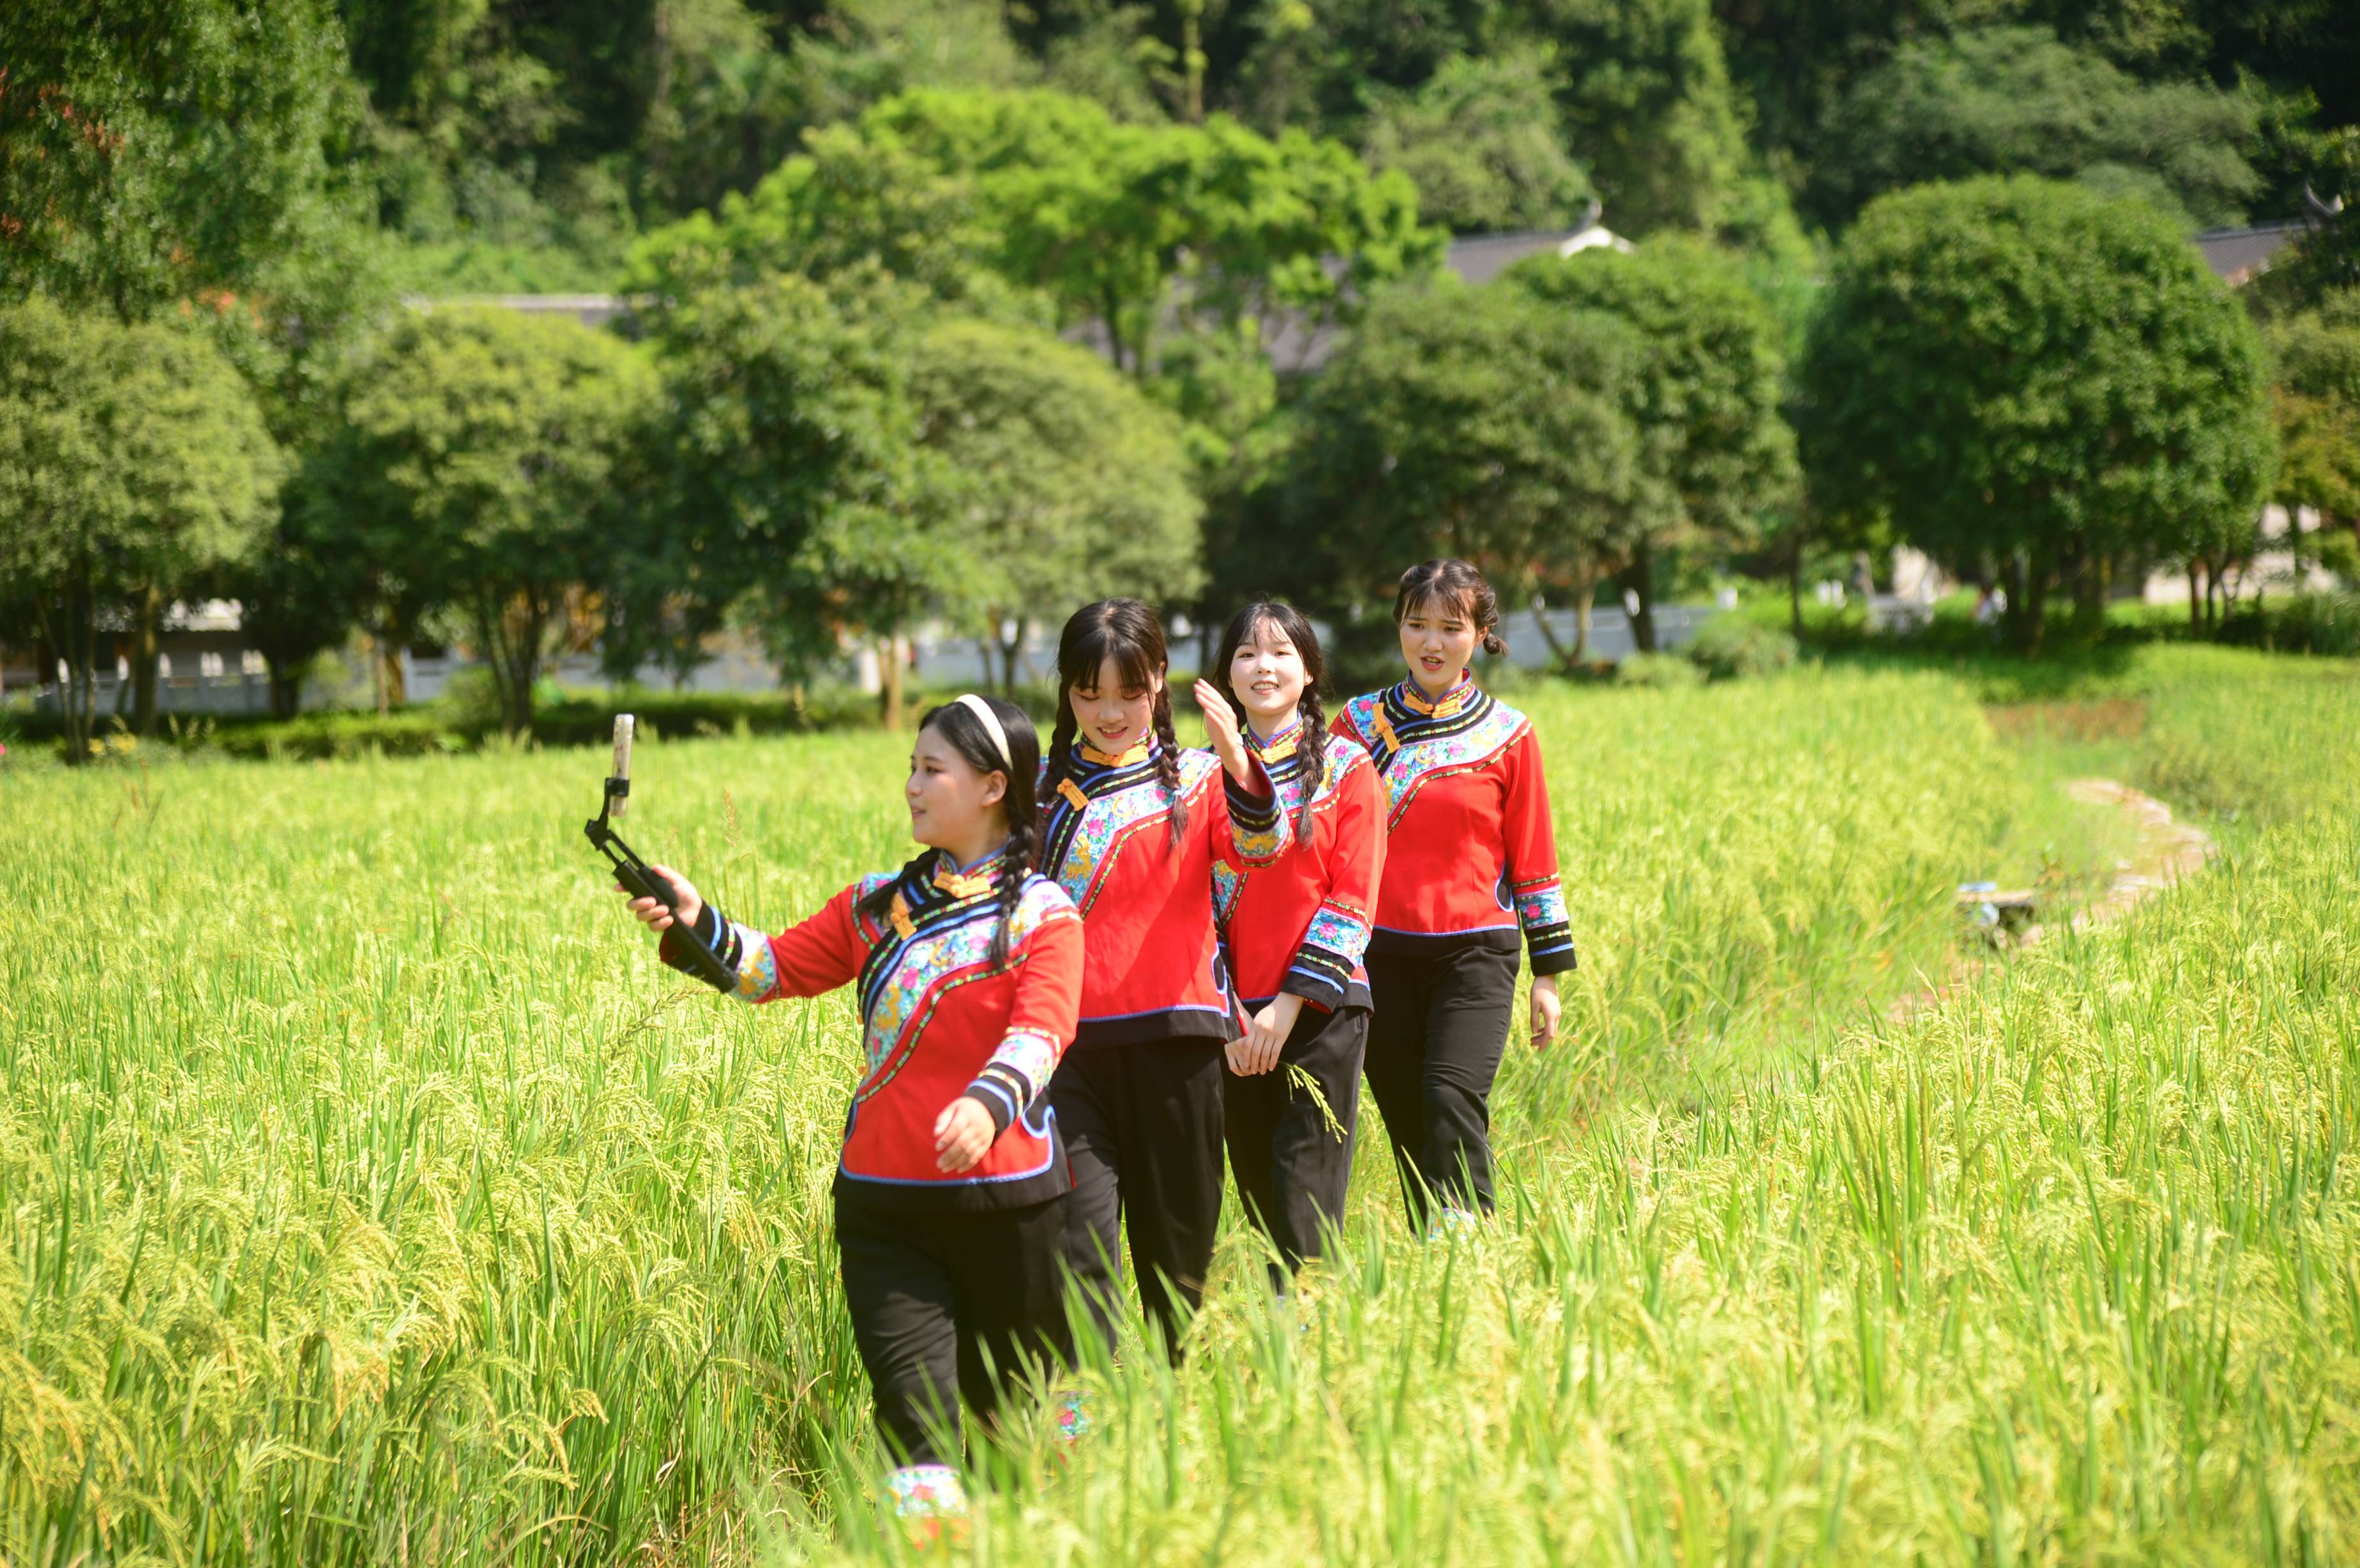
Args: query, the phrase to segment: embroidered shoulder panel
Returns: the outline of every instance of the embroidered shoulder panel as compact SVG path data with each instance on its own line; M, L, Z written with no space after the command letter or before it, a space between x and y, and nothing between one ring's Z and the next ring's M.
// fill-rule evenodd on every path
M989 955L1000 909L996 890L969 897L914 900L907 917L912 931L906 936L888 922L873 939L877 943L859 978L859 995L869 1073L855 1095L856 1104L875 1094L899 1072L939 999L959 985L990 976ZM1062 887L1037 874L1029 874L1011 920L1008 948L1011 964L1021 960L1026 941L1045 924L1078 916Z
M1411 800L1427 781L1480 768L1499 756L1529 726L1525 715L1487 694L1448 717L1420 716L1397 700L1398 688L1355 701L1349 707L1355 728L1370 738L1371 757L1387 789L1389 826L1397 823Z
M1088 770L1082 778L1065 780L1086 802L1079 806L1063 790L1043 800L1043 841L1054 863L1044 866L1081 913L1086 913L1096 896L1100 877L1123 842L1151 826L1161 832L1169 813L1165 793L1150 762L1127 767ZM1217 757L1207 751L1193 748L1179 752L1180 797L1193 811L1201 809L1204 789L1221 770Z

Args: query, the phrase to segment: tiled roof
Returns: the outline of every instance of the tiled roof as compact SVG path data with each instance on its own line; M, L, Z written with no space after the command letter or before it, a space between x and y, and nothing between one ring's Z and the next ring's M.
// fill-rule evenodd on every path
M2207 231L2194 236L2193 242L2210 268L2232 287L2240 287L2268 267L2276 253L2300 236L2309 225L2302 220L2292 220L2243 228Z

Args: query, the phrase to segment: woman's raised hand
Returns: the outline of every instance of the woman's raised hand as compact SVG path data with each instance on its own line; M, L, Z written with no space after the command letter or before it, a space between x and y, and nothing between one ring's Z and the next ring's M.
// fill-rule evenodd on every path
M1211 745L1229 773L1241 784L1251 782L1251 768L1235 711L1210 681L1200 678L1194 686L1194 697L1204 715Z
M694 887L677 871L661 865L651 865L648 868L672 885L679 900L677 917L682 923L694 930L704 906L700 896ZM674 910L652 898L634 898L628 906L631 913L658 933L667 931L675 921ZM617 892L626 891L617 885Z

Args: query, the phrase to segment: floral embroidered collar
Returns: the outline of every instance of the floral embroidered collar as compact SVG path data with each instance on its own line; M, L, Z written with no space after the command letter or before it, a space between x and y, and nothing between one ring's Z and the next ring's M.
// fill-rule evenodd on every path
M1439 699L1427 701L1414 680L1404 680L1396 689L1396 694L1403 706L1425 717L1446 718L1456 714L1476 699L1480 692L1468 671L1462 670L1458 682Z

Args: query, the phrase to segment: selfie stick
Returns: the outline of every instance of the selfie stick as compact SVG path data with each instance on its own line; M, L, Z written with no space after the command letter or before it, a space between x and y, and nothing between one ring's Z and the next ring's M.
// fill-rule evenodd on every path
M629 790L629 760L635 725L633 714L617 714L614 728L613 772L606 779L600 815L585 822L585 832L594 847L608 859L616 880L635 898L650 898L673 911L676 919L668 934L676 938L694 974L724 990L734 989L737 977L689 923L677 920L681 896L672 883L647 865L613 830L609 821L626 813Z

